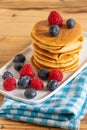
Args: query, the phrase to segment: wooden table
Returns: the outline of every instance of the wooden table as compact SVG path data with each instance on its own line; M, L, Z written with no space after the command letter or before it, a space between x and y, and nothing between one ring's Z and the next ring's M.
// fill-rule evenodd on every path
M83 28L83 31L87 31L87 0L79 0L52 0L54 1L48 0L14 0L16 1L10 0L1 0L0 3L0 67L1 67L14 56L30 44L30 40L29 35L33 26L35 22L43 19L47 19L48 15L51 10L56 10L60 11L65 18L73 18L80 22ZM13 121L7 120L0 118L0 129L7 130L13 130L13 129L17 130L21 129L22 130L59 130L61 129L49 127L44 127L27 123ZM87 128L87 116L81 121L81 125L80 129L82 130L86 130ZM2 94L1 96L0 94L0 103L2 102L3 98Z

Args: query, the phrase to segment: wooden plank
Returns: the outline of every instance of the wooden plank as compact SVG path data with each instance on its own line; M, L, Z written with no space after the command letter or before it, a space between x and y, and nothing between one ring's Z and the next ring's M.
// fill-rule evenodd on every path
M7 129L5 126L1 126L1 129L0 130L2 129L5 130L37 130L35 129L42 130L50 130L47 128L36 127L38 128L34 127L36 126L30 127L31 126L26 127L26 125L24 128L20 128L20 126L17 126L17 128L14 128L14 125L13 128L10 128L9 125ZM57 130L58 130L58 129L57 128Z
M35 129L42 130L49 130L49 127L42 126L36 125L29 123L22 122L5 119L1 119L0 117L0 129L7 130L15 130L13 129L18 130L19 129L23 130L27 129L25 130L37 130Z
M63 130L65 129L59 128L50 128L50 130Z
M3 100L3 97L0 93L0 106Z
M0 41L1 43L0 49L2 50L0 51L0 56L6 56L5 53L8 53L8 56L12 53L13 54L13 53L17 53L18 51L20 51L31 44L31 41L29 37L22 38L22 37L21 38L20 37L19 38L18 37L10 37L9 38L7 37L4 39ZM11 52L11 49L15 51ZM5 47L8 46L8 48ZM5 51L5 53L3 53ZM17 51L17 52L16 51Z
M12 38L3 38L5 39L1 40L1 42L0 45L1 43L0 50L0 68L2 66L12 58L20 52L25 48L30 45L31 42L30 39L25 37L26 38L22 38L18 37L20 38L16 37L18 38L12 37L14 38L10 37Z
M2 119L1 121L0 119L0 125L11 125L11 128L13 124L17 126L21 125L25 126L29 126L30 124L30 126L33 124L29 123L23 122L11 120L6 119ZM35 125L38 126L40 125ZM32 127L33 127L34 126L32 126Z
M28 124L27 122L28 125L21 125L23 124L19 125L15 124L14 126L13 124L11 125L12 124L8 125L9 124L5 125L7 124L1 125L0 124L0 128L4 127L2 128L5 130L9 129L7 130L12 129L19 129L17 128L21 129L25 129L25 126L27 130L28 129L34 130L35 128L35 126L32 124ZM36 129L43 130L48 130L48 128L43 126L44 127L42 127L38 125L37 126L36 124ZM26 124L26 123L25 123L25 124Z
M49 14L50 10L40 11L41 10L36 11L36 13L33 11L15 11L14 9L14 11L6 9L5 10L1 9L0 10L0 37L4 36L3 37L5 38L10 36L11 37L28 37L35 22L36 22L43 19L47 19L47 18ZM86 31L87 30L86 26L86 22L85 22L83 22L87 20L87 13L83 13L82 15L79 13L62 13L64 17L64 18L68 18L72 17L73 18L80 22L82 26L84 31ZM15 17L13 17L13 14L15 14ZM84 25L82 24L84 23Z
M71 4L73 8L74 7L82 7L82 6L86 7L87 1L85 0L80 0L78 5L78 0L70 0L72 1L66 0L56 0L58 1L54 0L53 1L47 0L37 0L39 1L35 0L30 1L28 0L21 0L23 1L18 0L12 1L14 0L3 0L5 1L0 1L0 8L6 8L21 9L35 9L33 8L37 9L41 9L52 8L50 9L55 8L70 7Z
M2 126L1 125L1 128L0 130L4 129L2 130L37 130L35 129L42 130L50 130L46 128L41 128L39 127L35 128L35 125L33 128L29 126L27 129L25 125L25 128L23 128L17 127L16 129L12 128L6 128ZM58 129L57 128L57 130L58 130Z

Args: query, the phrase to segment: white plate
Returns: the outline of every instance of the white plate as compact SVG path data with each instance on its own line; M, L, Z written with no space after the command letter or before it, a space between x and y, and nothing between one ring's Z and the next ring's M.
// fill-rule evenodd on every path
M57 89L51 92L47 90L46 86L46 82L44 82L44 89L40 91L37 91L37 96L35 98L31 99L26 99L24 96L24 91L26 91L22 89L22 90L17 87L15 90L9 92L4 90L3 87L2 82L3 84L2 74L6 71L8 70L9 71L14 74L14 76L16 79L17 81L19 77L19 73L13 68L13 64L15 64L11 61L13 61L13 59L10 61L0 69L0 93L3 94L3 95L16 100L19 101L26 103L40 103L44 101L54 94L55 93L59 91L59 89L63 87L72 79L86 67L87 65L86 60L87 62L87 34L85 31L83 34L85 38L83 45L83 48L80 54L80 61L78 70L72 73L68 73L64 74L64 78L62 82L59 85ZM29 63L29 58L31 57L32 53L32 46L27 47L24 51L20 52L26 56L26 63Z

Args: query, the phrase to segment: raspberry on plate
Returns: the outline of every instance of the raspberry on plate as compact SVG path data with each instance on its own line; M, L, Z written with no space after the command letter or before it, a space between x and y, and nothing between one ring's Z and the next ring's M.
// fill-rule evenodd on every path
M21 68L20 73L20 77L24 76L28 76L32 78L35 74L33 69L31 65L32 64L26 64Z
M62 71L55 69L51 71L49 75L49 80L58 80L56 81L61 82L63 78L63 74Z
M56 11L51 11L48 17L48 21L50 25L57 25L61 26L63 21L63 20L60 14Z
M31 80L30 85L30 87L36 90L41 90L43 87L43 82L40 78L36 77L35 77Z
M16 87L16 81L13 77L9 77L5 79L3 83L3 86L5 90L10 91L14 90Z

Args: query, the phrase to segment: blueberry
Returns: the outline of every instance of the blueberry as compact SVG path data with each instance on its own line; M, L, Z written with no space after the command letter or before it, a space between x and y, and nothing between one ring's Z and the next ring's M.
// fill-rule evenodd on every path
M42 79L43 80L47 80L47 79L49 75L49 74L48 70L44 69L41 69L38 73L38 77Z
M30 88L26 89L26 91L24 92L24 96L29 99L30 99L34 98L37 94L36 90L32 88Z
M13 74L11 72L7 71L3 73L5 74L2 75L2 79L4 79L4 80L9 77L13 77Z
M24 76L20 78L19 77L18 84L19 88L24 89L28 87L31 80L32 79L28 76Z
M51 27L49 29L49 34L52 36L57 36L59 34L60 30L59 26L57 25L51 25Z
M25 57L23 54L20 54L16 55L13 61L15 64L15 62L19 62L24 63L26 58Z
M74 19L68 19L66 22L67 27L70 28L71 28L75 27L75 23L76 24Z
M19 70L23 67L24 63L18 62L14 64L14 69L17 71L21 71Z
M51 91L55 90L58 86L58 82L55 80L49 80L47 84L47 86L48 90L52 90Z

